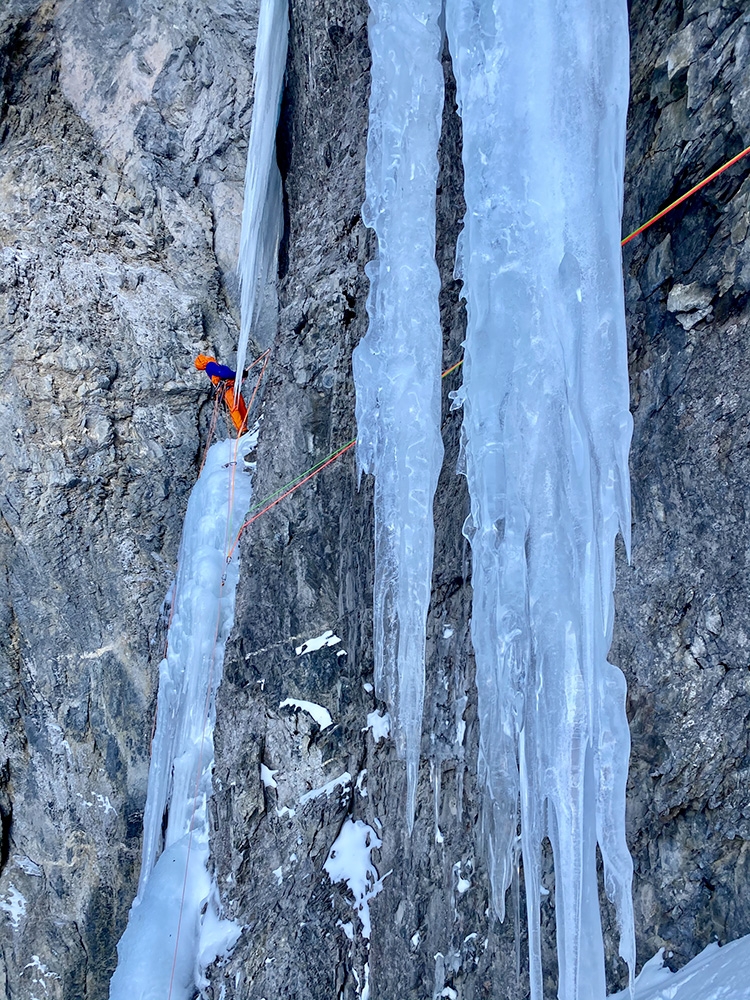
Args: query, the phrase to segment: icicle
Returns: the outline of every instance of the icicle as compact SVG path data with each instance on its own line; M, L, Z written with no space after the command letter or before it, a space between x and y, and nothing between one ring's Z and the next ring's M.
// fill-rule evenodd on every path
M443 452L440 430L440 378L441 336L438 301L439 277L434 257L437 154L443 99L440 16L441 0L371 0L369 27L372 73L366 176L367 197L362 218L377 233L378 255L366 268L371 284L368 300L369 330L354 353L359 468L375 474L375 546L376 568L374 615L376 693L390 706L397 751L407 762L407 824L413 826L423 707L425 630L431 587L434 533L432 507Z
M549 834L554 854L561 1000L604 1000L604 959L596 883L596 843L603 852L606 892L616 901L621 931L621 953L633 971L632 865L624 838L624 806L629 747L622 673L606 661L612 631L615 535L619 527L628 544L630 519L627 457L632 423L629 415L624 312L619 241L628 74L627 0L530 0L446 0L446 19L463 127L466 215L458 254L468 314L463 385L463 452L471 499L471 515L464 530L472 545L474 601L471 629L476 657L480 736L479 765L486 790L483 820L496 911L503 917L520 818L529 928L531 997L542 998L539 912L542 839Z
M237 369L236 392L239 394L249 339L262 293L275 265L283 226L281 178L276 160L276 133L280 109L288 41L288 0L261 0L254 64L254 101L248 149L238 270L241 288L241 327L237 353Z

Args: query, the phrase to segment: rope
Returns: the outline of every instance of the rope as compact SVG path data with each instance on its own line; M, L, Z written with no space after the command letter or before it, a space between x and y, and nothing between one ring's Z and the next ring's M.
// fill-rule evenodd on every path
M244 529L282 500L311 479L319 472L349 450L356 442L355 438L341 448L327 456L310 468L251 507L249 513L253 515L242 526L230 553L233 551ZM750 153L750 145L732 158L621 241L621 246L624 246L712 181L744 157ZM455 371L464 363L462 358L440 374L443 379ZM266 366L268 351L260 358L265 358L261 378Z
M352 448L356 443L356 439L353 439L316 467L309 475L305 476L271 502L265 506L242 524L227 558L231 558L244 530L288 496L295 491Z
M251 363L247 370L248 374L259 361L263 361L260 373L256 381L254 389L247 407L248 415L252 409L255 400L269 360L271 352L269 348ZM239 432L237 436L239 438Z
M245 529L280 502L314 477L351 449L356 443L356 437L324 458L294 479L278 489L250 508L249 512L252 516L245 521L241 527L229 552L230 559ZM463 358L442 373L440 378L445 378L460 367L463 363Z
M621 246L624 246L681 204L686 200L744 157L750 153L750 145L681 196L658 213L621 241Z

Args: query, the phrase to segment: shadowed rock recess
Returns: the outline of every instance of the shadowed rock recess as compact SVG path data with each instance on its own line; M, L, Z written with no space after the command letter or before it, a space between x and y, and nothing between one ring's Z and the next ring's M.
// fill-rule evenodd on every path
M238 322L236 274L258 3L233 0L5 0L0 21L0 997L105 999L139 869L142 815L164 626L162 603L174 571L182 519L211 416L205 384L190 366L198 350L232 359ZM371 996L386 1000L447 997L522 1000L527 990L522 928L518 974L512 898L505 926L490 919L487 876L478 843L477 722L470 638L470 556L460 530L468 508L464 479L455 476L460 416L448 409L460 373L444 380L445 463L436 500L436 557L428 635L427 693L415 830L404 833L405 770L387 739L376 742L367 715L386 710L372 696L371 596L373 559L371 480L358 486L351 452L254 524L243 537L237 617L218 700L212 852L226 909L245 929L231 960L210 972L213 1000L355 1000L369 976ZM634 523L632 564L619 558L613 659L628 676L632 748L628 816L640 963L664 945L677 968L717 937L721 943L750 932L750 611L747 586L750 543L744 500L750 478L750 277L750 156L624 249L635 436L631 457ZM351 353L366 329L364 266L373 244L361 221L369 86L366 2L291 0L291 38L277 152L284 182L285 230L279 261L279 316L263 398L254 493L264 497L355 435ZM750 17L742 0L632 0L632 68L624 231L630 231L750 142ZM448 56L438 204L438 245L446 367L459 359L465 319L451 265L463 208L459 123ZM323 864L347 817L368 822L383 843L371 853L383 887L370 904L372 935L368 942L345 883L332 884ZM554 873L547 871L543 920L548 995L555 993ZM611 987L624 985L612 913L603 898ZM305 710L279 706L287 698L317 702L334 721L323 730ZM296 648L330 628L341 641L298 654ZM330 794L300 798L348 772ZM261 780L260 764L275 772L276 787Z

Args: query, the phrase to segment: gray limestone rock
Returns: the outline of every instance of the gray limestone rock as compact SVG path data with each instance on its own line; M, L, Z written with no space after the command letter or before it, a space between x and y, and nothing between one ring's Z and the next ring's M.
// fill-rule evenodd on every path
M165 628L163 600L174 570L181 522L209 421L208 393L190 363L198 350L230 357L237 335L236 260L251 93L256 3L156 0L10 0L0 12L0 680L0 993L10 998L104 998L136 881L157 672ZM231 960L212 971L208 997L355 1000L367 980L377 998L521 1000L527 989L523 957L517 972L513 898L504 926L490 918L476 779L477 723L470 638L470 553L460 530L468 507L464 479L455 475L460 414L449 409L457 372L444 381L445 462L436 503L436 556L428 634L428 686L416 826L410 839L404 825L405 767L375 731L370 608L373 570L371 481L358 485L351 451L252 525L242 539L237 618L218 701L212 852L226 908L244 927ZM614 659L628 675L632 746L628 836L636 866L634 889L640 962L665 945L679 966L716 937L723 942L750 932L748 807L750 676L746 494L750 473L748 157L634 241L624 250L634 419L632 562L619 559ZM263 397L254 494L260 500L355 436L350 354L366 328L364 265L373 249L362 221L369 70L365 2L293 0L287 78L277 143L285 198L285 232L279 260L279 317ZM632 104L629 125L624 232L629 232L750 142L750 92L745 73L750 25L742 0L632 0ZM446 368L459 358L465 316L451 268L463 208L460 136L448 56L437 240ZM372 934L368 942L349 890L323 869L331 847L347 819L365 821L383 843L371 853L383 888L370 902ZM542 914L549 994L554 996L554 873L548 869ZM329 711L333 725L323 727L305 710L281 705L287 699L314 702ZM329 628L341 641L304 653L296 648ZM617 955L612 912L602 899L609 954ZM623 967L613 956L608 971L612 987L623 984Z

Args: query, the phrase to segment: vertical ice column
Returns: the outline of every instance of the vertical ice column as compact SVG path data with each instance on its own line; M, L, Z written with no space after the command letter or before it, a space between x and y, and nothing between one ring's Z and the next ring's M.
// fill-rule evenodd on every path
M375 473L375 548L376 570L374 602L375 675L377 696L389 703L398 754L407 761L407 821L410 830L413 824L423 708L425 631L431 588L434 536L432 505L443 454L440 426L440 382L441 336L438 301L439 277L435 261L435 204L438 167L437 154L443 99L443 79L441 61L440 0L370 0L369 39L372 58L370 109L363 219L377 234L377 256L365 268L370 281L368 332L354 352L353 365L357 396L358 460L360 470Z
M283 225L281 178L276 160L276 133L279 117L287 53L289 24L287 0L261 0L254 64L254 101L248 149L238 269L241 287L241 327L237 353L237 393L240 388L250 334L264 287L275 264Z
M209 857L208 802L212 789L215 696L222 676L224 647L234 619L235 590L239 575L238 555L226 560L250 502L250 477L241 465L244 439L220 441L210 448L202 472L190 496L183 531L166 656L160 665L156 731L153 740L144 823L143 855L138 894L129 914L128 925L118 947L118 965L110 986L110 1000L141 1000L154 996L181 1000L191 998L202 969L237 938L239 931L233 923L220 920L218 894L206 870Z
M539 914L542 839L548 835L554 851L560 1000L604 1000L604 960L597 889L596 844L604 861L606 893L616 902L621 931L620 952L633 973L632 865L625 841L625 789L629 752L624 676L606 660L612 635L615 536L619 529L629 544L630 509L627 459L632 423L629 415L625 327L619 240L628 77L627 0L446 0L446 20L463 126L466 213L456 268L463 280L468 314L463 385L457 396L464 407L462 451L472 504L465 531L472 544L474 602L472 619L480 718L480 767L486 791L483 819L496 911L502 917L518 844L519 809L528 913L532 999L542 998Z

